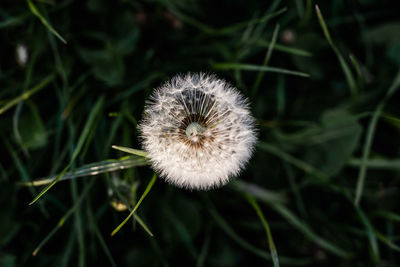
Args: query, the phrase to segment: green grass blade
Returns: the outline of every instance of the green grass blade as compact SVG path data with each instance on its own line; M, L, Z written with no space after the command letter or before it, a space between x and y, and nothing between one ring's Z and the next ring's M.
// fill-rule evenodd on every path
M92 227L95 234L97 238L99 243L102 248L112 267L116 267L117 266L114 259L113 258L111 252L106 243L101 233L99 227L98 229L97 223L94 217L91 207L88 207L87 211L88 215L89 222Z
M263 66L257 65L248 64L234 63L227 62L223 63L217 63L212 65L213 69L226 70L238 70L253 71L257 71L270 72L284 74L297 76L304 77L310 77L310 75L309 74L297 71L290 70L274 67Z
M320 246L334 254L340 257L346 258L350 258L351 254L343 249L327 241L319 236L293 213L283 205L271 205L272 209L273 208L287 220L287 222L291 224L311 240Z
M233 240L239 245L243 248L252 253L258 256L267 260L271 260L271 256L263 250L256 247L249 243L236 233L228 223L221 216L214 208L209 208L208 210L215 221L224 232ZM295 265L299 266L303 265L307 265L311 263L311 260L306 258L299 259L295 259L281 256L280 260L282 264L291 265Z
M272 145L264 142L260 142L258 145L259 148L268 152L276 156L302 170L306 173L310 174L314 177L318 178L318 180L322 181L326 181L328 177L322 172L316 169L316 168L309 164L303 161L296 158L282 150L279 149L279 148Z
M312 57L312 53L308 51L298 48L290 46L283 45L276 43L273 49L277 51L283 52L294 55L299 56L308 57ZM263 40L255 40L254 44L257 46L264 47L268 48L270 46L271 42Z
M93 180L86 186L81 194L77 199L74 204L67 212L59 221L58 223L51 231L39 244L34 250L32 253L33 257L34 255L35 257L40 250L51 238L65 223L74 212L75 212L82 202L82 201L87 195L90 189L94 184L94 180Z
M74 161L79 154L87 138L96 118L99 115L104 103L104 98L103 96L98 99L98 100L90 113L87 121L79 138L76 147L73 152L71 161Z
M16 105L22 101L26 100L33 95L42 89L46 87L49 83L53 81L56 75L53 73L48 76L44 79L38 84L36 85L31 89L25 92L19 96L13 99L0 108L0 115L12 107Z
M157 176L155 173L152 178L146 188L144 192L137 203L134 208L131 212L119 226L118 226L112 231L111 236L114 236L134 214L139 207L141 203L150 191L154 184L156 180Z
M100 98L95 105L90 114L82 132L78 140L78 142L76 147L72 155L71 160L67 167L63 169L63 171L58 176L29 203L29 206L33 204L44 194L53 186L59 181L72 165L76 158L79 154L82 148L92 126L102 107L104 102L104 97L100 97Z
M271 19L276 17L286 12L288 8L283 8L271 13L266 15L260 18L253 19L249 21L246 21L242 22L223 28L219 30L218 31L219 34L227 34L238 31L249 26L261 23L265 23Z
M279 29L279 25L278 23L275 27L270 44L267 50L264 61L262 66L267 66L269 62L272 55L272 52L274 49L278 35ZM254 84L251 92L253 97L255 96L261 83L264 73L265 72L260 71L257 76L256 80Z
M82 214L80 206L78 206L75 211L74 214L74 227L76 231L77 235L78 247L78 256L79 266L85 266L86 258L86 250L84 234L84 229L82 221ZM77 184L76 180L72 180L70 184L70 194L74 203L79 199L78 197L78 193Z
M350 166L357 167L361 167L363 163L364 164L365 164L367 168L376 169L396 170L400 170L400 159L370 159L364 162L363 161L362 159L358 158L353 158L349 160L348 165Z
M376 214L379 216L380 216L388 220L396 222L400 222L400 214L395 213L390 211L379 210Z
M61 181L73 179L77 178L98 175L104 173L116 171L130 168L140 166L148 165L149 163L146 159L142 157L132 156L127 156L120 159L111 159L94 163L88 164L69 172L67 172L62 176ZM56 179L58 175L55 175L32 181L24 182L18 184L26 186L38 186L45 185L50 183Z
M211 236L210 231L206 231L208 232L206 233L204 243L203 243L201 251L197 259L196 266L197 267L203 267L206 260L210 245Z
M16 26L22 24L26 18L28 18L31 14L31 13L27 11L18 16L5 19L0 22L0 29Z
M372 254L373 259L375 262L379 261L380 256L379 249L375 234L372 226L364 212L357 206L355 204L355 208L361 220L361 221L364 225L372 251L373 255Z
M144 151L136 149L134 149L126 147L119 146L113 145L112 148L118 150L135 155L143 157L147 157L148 154Z
M256 212L260 219L265 229L272 260L273 261L274 267L279 267L279 260L277 251L273 239L269 225L258 204L253 196L247 194L246 197L249 202Z
M136 214L133 215L135 219L147 233L148 235L149 233L149 236L153 237L154 235L141 218Z
M257 199L262 199L263 202L268 203L275 203L284 204L287 202L287 198L282 194L278 193L274 191L268 190L259 186L255 184L249 183L238 179L236 180L231 182L228 186L229 186L238 191L246 193L257 197Z
M354 68L357 74L359 80L360 78L360 81L363 77L360 64L359 63L355 57L354 55L350 54L349 57Z
M169 207L165 207L164 210L165 214L169 217L168 218L172 223L177 233L177 234L182 241L190 255L194 258L192 259L197 259L198 257L198 253L189 232L187 228L175 215Z
M362 159L359 171L354 202L357 207L360 202L362 196L364 185L367 169L367 163L370 153L375 132L378 121L381 114L383 110L387 100L391 97L400 86L400 70L396 76L393 82L384 98L378 105L369 123L366 136L365 142L363 148Z
M130 204L126 198L120 191L116 185L112 182L109 181L109 179L107 179L111 188L117 195L120 201L131 211L132 211L132 208ZM153 234L147 226L140 217L136 214L133 214L134 218L145 231L152 237L154 236ZM105 176L108 177L108 175Z
M31 205L33 204L53 186L59 181L68 170L71 166L71 164L67 165L55 179L44 189L28 204Z
M20 158L19 158L17 154L11 146L6 139L1 136L6 147L9 152L14 163L21 177L24 182L28 182L29 178L29 176L28 172ZM43 215L46 217L49 215L44 205L44 203L39 203L39 207ZM33 188L29 188L29 190L33 198L37 193L36 190Z
M31 0L27 0L28 5L31 11L42 23L47 29L59 39L65 44L67 44L66 40L56 31L44 17L39 11L36 7Z
M399 246L390 240L389 238L378 232L375 232L375 234L378 239L379 240L390 248L396 251L396 252L400 252L400 246Z
M351 71L348 65L341 54L339 50L334 43L332 39L329 31L325 21L321 12L317 4L315 7L318 19L322 29L325 37L336 55L340 63L342 69L344 73L351 93L353 97L355 97L357 93L357 86L355 80Z

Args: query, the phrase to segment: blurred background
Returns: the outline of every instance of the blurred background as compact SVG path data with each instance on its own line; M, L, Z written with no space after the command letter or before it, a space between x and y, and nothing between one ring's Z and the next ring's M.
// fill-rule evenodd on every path
M400 17L392 1L356 0L315 1L309 0L278 1L240 0L172 0L112 1L34 0L20 1L2 0L0 4L0 231L0 266L277 266L277 258L281 266L398 266L400 247L399 173L400 165L400 109L396 91L400 84ZM158 179L134 216L115 236L110 237L110 232L124 220L147 187L153 173L142 158L133 156L127 159L119 159L129 154L111 149L112 144L139 149L137 123L141 118L145 101L153 89L176 74L190 71L214 73L234 85L250 100L252 111L257 120L259 139L254 156L239 177L223 188L202 192L179 189ZM59 182L32 205L28 205L45 186L24 186L20 183L58 174L65 170L68 180Z

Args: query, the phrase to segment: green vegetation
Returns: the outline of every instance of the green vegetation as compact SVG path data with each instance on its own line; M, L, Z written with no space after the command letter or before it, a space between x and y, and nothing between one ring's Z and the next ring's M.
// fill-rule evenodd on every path
M400 109L398 101L400 82L400 18L389 0L331 1L297 0L293 1L133 0L110 1L34 0L18 1L2 0L0 7L0 183L0 266L327 266L398 266L400 247L400 190ZM243 172L227 186L209 191L189 191L167 184L154 173L139 142L137 124L141 120L144 103L152 90L176 74L190 72L213 72L235 86L249 99L257 124L259 139L253 158Z

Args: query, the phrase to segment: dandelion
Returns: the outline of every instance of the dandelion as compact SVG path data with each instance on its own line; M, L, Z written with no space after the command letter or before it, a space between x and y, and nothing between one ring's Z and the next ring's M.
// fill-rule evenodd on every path
M28 49L26 45L22 44L18 44L16 48L16 58L17 62L21 67L25 67L29 59Z
M192 189L206 189L224 185L234 176L236 176L248 161L251 156L256 140L254 125L254 119L250 113L247 100L234 88L216 76L199 73L182 76L178 75L157 89L151 96L145 107L144 118L140 124L142 144L154 169L158 171L167 181L177 186Z

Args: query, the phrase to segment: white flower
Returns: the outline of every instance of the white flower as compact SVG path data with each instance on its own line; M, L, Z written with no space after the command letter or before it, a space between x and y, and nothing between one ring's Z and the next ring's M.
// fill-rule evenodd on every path
M153 167L169 182L177 186L192 189L205 189L225 185L231 177L237 175L250 158L256 141L256 136L254 126L254 119L249 110L247 100L234 88L216 76L201 73L177 76L154 91L145 107L144 117L139 126L141 133L142 144Z

